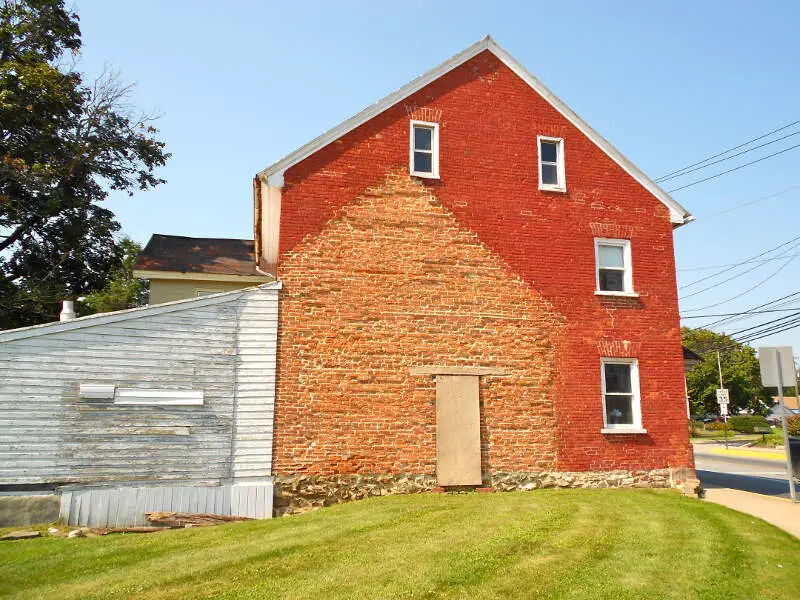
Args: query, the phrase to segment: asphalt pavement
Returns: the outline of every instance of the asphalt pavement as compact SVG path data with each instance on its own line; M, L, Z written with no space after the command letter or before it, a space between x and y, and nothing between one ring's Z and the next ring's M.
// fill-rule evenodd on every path
M776 455L764 453L764 458L749 456L722 455L714 453L725 446L714 444L694 444L697 477L707 489L723 488L734 489L771 496L789 498L789 487L785 463Z

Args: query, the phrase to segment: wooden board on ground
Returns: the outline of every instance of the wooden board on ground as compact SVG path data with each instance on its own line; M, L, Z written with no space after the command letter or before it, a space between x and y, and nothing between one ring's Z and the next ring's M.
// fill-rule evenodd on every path
M216 525L231 522L236 522L253 520L247 517L199 513L167 512L150 512L145 514L146 519L152 523L172 527L203 526Z

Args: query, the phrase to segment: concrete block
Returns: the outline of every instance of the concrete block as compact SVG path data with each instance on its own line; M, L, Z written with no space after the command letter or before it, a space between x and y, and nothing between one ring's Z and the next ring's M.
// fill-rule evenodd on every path
M11 527L54 522L59 518L60 499L59 495L49 495L15 496L0 496L0 527Z

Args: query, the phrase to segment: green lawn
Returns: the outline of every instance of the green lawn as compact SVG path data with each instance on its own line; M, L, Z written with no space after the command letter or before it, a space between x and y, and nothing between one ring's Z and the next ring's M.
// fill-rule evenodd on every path
M379 498L328 508L301 516L207 528L67 540L55 538L0 543L0 596L41 599L50 598L321 598L677 598L800 598L800 541L758 519L665 490L546 490L514 493L398 496Z

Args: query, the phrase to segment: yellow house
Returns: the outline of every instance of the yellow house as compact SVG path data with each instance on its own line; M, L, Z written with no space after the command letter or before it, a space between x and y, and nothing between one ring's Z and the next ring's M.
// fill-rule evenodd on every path
M150 281L150 304L155 304L244 288L273 281L274 277L257 269L254 254L254 241L242 239L199 238L158 234L153 234L137 261L133 275Z

